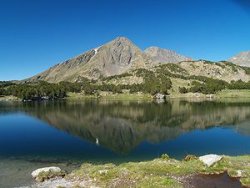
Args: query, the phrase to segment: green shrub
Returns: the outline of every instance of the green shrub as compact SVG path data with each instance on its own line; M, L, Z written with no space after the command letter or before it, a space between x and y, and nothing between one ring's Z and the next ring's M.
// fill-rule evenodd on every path
M197 156L193 155L188 155L184 158L184 162L185 161L197 160L199 158Z
M161 159L165 160L169 160L170 159L169 155L165 154L162 154L161 157Z
M179 92L184 94L187 93L188 93L188 89L185 87L179 87Z

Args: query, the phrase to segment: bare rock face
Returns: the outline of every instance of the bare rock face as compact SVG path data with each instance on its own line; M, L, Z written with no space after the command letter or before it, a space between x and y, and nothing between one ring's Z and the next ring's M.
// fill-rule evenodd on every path
M75 58L66 61L53 67L48 70L27 80L32 81L42 80L50 82L71 81L73 82L77 80L82 77L86 77L92 79L97 79L102 76L104 77L121 74L130 70L140 68L146 68L152 66L153 64L152 60L145 54L135 45L128 39L124 37L119 37L114 40L104 45L97 48L91 50Z
M236 64L241 66L250 67L250 51L245 51L247 52L242 52L233 57L228 60L229 61Z
M192 60L192 59L176 53L177 52L171 51L173 50L162 49L158 47L150 47L143 51L155 61L159 63L177 63L183 61L188 61Z
M199 160L209 167L213 165L222 159L222 157L218 155L213 154L210 154L208 155L201 156L200 155Z
M247 74L245 69L239 66L230 66L222 62L220 63L208 63L205 61L192 61L192 59L179 54L173 51L154 47L147 48L143 53L135 44L125 37L119 37L99 47L90 50L74 58L68 60L60 64L58 64L39 74L22 81L34 82L39 81L46 81L52 83L57 83L62 81L75 82L79 82L85 78L97 80L100 78L118 75L138 69L154 69L153 67L163 63L174 63L186 71L189 75L204 76L227 81L237 80L248 81L250 80L250 74ZM250 51L248 52L243 52L229 60L232 62L244 66L250 66ZM121 83L126 84L132 83L134 78L130 77L125 79L125 81L121 81ZM179 74L184 74L180 72Z
M58 167L47 167L43 168L40 168L32 172L31 174L34 179L39 182L42 182L49 179L57 177L63 177L65 176L65 172L63 171Z

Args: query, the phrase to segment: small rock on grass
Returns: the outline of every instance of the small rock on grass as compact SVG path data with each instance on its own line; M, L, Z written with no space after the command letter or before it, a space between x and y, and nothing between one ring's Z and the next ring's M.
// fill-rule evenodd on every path
M188 155L184 158L184 162L185 161L197 160L198 158L194 155Z
M222 159L222 156L216 155L214 154L211 154L207 155L201 156L200 155L199 160L209 167L213 165Z
M43 168L40 168L32 172L31 174L34 179L39 182L42 182L49 179L57 177L64 177L66 173L58 167L47 167Z

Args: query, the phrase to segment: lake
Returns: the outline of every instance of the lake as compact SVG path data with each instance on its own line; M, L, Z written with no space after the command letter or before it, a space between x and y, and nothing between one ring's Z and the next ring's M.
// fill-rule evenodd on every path
M138 161L154 159L165 153L174 158L181 159L188 154L201 155L212 153L230 155L250 154L250 101L189 101L173 100L158 104L154 102L138 101L117 101L95 100L88 100L84 101L65 101L22 103L14 103L0 102L0 187L11 187L28 185L32 183L30 173L37 168L47 166L56 165L70 171L78 166L83 162L91 162L98 163L111 162L118 163L128 161Z

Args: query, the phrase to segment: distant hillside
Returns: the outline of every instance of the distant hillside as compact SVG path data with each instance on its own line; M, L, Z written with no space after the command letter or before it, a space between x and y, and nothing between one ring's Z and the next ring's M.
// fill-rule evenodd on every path
M215 79L223 80L228 82L240 80L244 81L248 81L250 80L250 76L248 70L250 69L239 66L238 66L229 62L224 61L222 62L212 62L201 60L200 61L186 62L182 62L178 63L178 67L179 66L186 71L189 75L202 76L203 76Z
M233 57L228 60L229 61L238 65L243 66L250 67L250 51L245 51L247 52L242 52Z
M249 88L250 74L250 68L244 67L239 66L229 62L217 62L217 63L206 61L201 60L199 61L187 61L176 63L169 63L165 64L157 65L148 69L141 69L130 71L127 73L106 78L103 78L101 84L123 85L127 85L138 86L132 91L141 91L146 92L153 93L157 91L163 92L168 91L169 94L173 96L179 93L182 87L188 89L183 92L202 93L214 93L219 90L227 88L234 89L244 89ZM240 82L239 85L229 84L232 82L236 82ZM246 87L244 84L247 83Z
M223 90L243 90L250 89L250 68L239 66L229 62L212 62L201 60L199 61L186 61L177 63L155 64L145 64L142 66L134 67L134 65L130 67L123 73L110 76L101 76L94 80L87 79L83 74L79 79L78 73L76 76L77 80L64 79L65 75L60 72L56 73L56 80L50 78L51 74L45 74L45 77L34 77L24 83L23 81L19 83L0 83L0 96L8 96L12 95L24 100L29 100L58 99L70 96L69 93L78 93L77 98L83 96L93 96L97 97L110 96L114 94L134 95L135 96L143 95L158 96L159 93L173 97L183 97L182 93L187 97L211 97L211 94L216 94ZM58 83L49 83L45 81L54 82L60 82ZM46 81L40 79L42 78Z
M173 50L162 49L158 47L150 47L143 51L155 61L158 63L177 63L183 61L187 61L192 60L192 59L176 53L177 52L171 51Z

